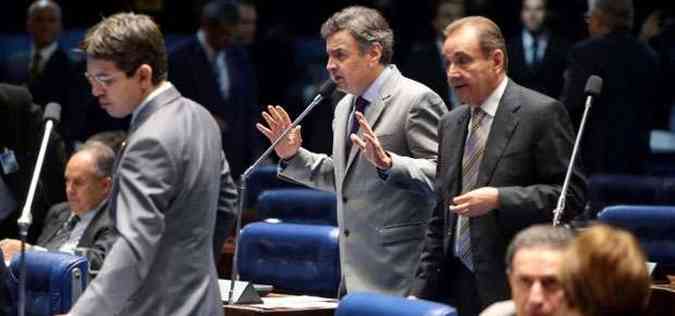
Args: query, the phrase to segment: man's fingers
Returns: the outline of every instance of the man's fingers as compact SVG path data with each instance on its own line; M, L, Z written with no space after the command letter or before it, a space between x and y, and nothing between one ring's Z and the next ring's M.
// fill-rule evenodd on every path
M449 210L460 214L466 213L469 207L469 203L464 203L460 204L452 205L449 206Z
M360 127L363 129L366 134L374 135L374 133L371 128L367 121L362 113L357 111L355 114L359 123Z
M455 204L461 204L469 201L472 198L467 194L465 192L465 194L458 196L454 197L452 201Z
M257 129L267 137L270 141L274 139L274 137L272 131L262 125L263 124L257 123L256 126Z
M278 124L272 116L266 112L262 112L263 119L265 120L270 129L275 129L278 125Z
M362 140L359 136L355 134L351 134L351 136L350 137L353 143L354 144L360 147L361 147L362 151L366 146L366 142Z
M277 105L276 108L276 109L279 114L281 119L284 124L289 125L291 124L291 120L288 114L282 107Z

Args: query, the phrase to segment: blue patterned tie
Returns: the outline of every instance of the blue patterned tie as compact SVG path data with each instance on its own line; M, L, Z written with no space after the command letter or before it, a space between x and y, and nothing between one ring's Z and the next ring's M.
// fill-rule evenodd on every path
M474 188L476 184L480 163L482 159L485 148L486 138L487 140L486 130L483 125L486 114L481 108L474 108L472 111L471 126L465 145L462 162L462 193L468 192ZM474 271L473 261L471 247L469 217L458 215L457 220L457 234L455 240L455 254L460 260L469 270Z

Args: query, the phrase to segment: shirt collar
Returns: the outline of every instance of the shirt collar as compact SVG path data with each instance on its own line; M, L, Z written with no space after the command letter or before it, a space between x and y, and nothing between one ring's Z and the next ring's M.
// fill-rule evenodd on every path
M204 31L200 29L197 33L197 38L200 44L204 50L207 56L208 60L212 62L215 57L217 53L213 47L209 45L206 39Z
M142 108L148 104L153 99L163 92L169 89L174 86L169 82L167 81L163 81L160 85L147 96L146 97L143 101L133 112L131 121L131 125L133 125L133 123L138 114L139 113L140 113Z
M391 72L390 66L386 66L384 69L376 79L365 91L361 96L365 100L372 104L376 100L380 94L380 91L385 81L388 77Z
M503 76L502 80L480 107L483 111L491 117L494 117L498 108L501 99L505 91L507 84L508 80L509 80L507 76Z
M58 47L58 42L55 41L49 45L39 50L37 50L37 53L41 55L41 60L47 60L55 52ZM35 55L36 53L36 47L32 45L31 53L31 57Z
M87 211L83 213L78 215L80 218L80 223L88 223L98 212L102 206L106 201L106 199L102 201L96 206L94 208ZM67 219L69 220L74 216L77 214L71 212L71 216Z

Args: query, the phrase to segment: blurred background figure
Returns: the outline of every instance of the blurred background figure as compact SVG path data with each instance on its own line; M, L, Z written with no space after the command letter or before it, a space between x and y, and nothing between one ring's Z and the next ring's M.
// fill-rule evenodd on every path
M509 60L509 74L512 79L524 86L555 98L559 97L563 82L563 73L565 66L565 60L570 44L551 30L547 25L548 19L551 14L548 7L548 0L523 0L520 15L522 26L521 32L508 42Z
M626 231L602 225L593 227L581 233L571 244L563 256L560 278L563 287L566 304L563 304L560 315L585 316L628 315L642 315L648 304L651 281L647 271L645 255L642 251L636 238Z
M465 16L465 7L464 0L436 0L433 9L433 17L432 22L434 33L434 37L429 39L416 42L402 68L402 72L411 78L425 84L442 97L449 110L460 105L458 99L449 88L446 73L447 66L445 60L442 55L442 49L444 38L443 32L449 24L458 19Z
M634 23L634 9L632 0L599 0L591 2L587 15L588 30L591 38L574 45L569 54L561 100L566 106L574 123L578 128L586 99L584 91L587 79L592 75L597 75L604 79L602 91L593 104L582 143L581 152L581 161L589 176L601 173L614 173L641 174L645 173L649 152L649 133L653 126L653 115L663 106L659 84L661 77L655 53L646 45L638 41L631 33Z

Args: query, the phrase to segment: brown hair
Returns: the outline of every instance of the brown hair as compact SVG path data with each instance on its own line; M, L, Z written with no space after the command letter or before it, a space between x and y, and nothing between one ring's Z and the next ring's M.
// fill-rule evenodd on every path
M646 268L645 257L636 238L626 231L604 225L597 225L583 232L576 238L565 252L560 275L566 298L570 306L585 316L618 315L640 315L648 302L650 290L650 279Z
M450 35L466 27L474 27L478 32L479 42L479 46L484 56L487 57L495 50L501 50L504 56L504 73L508 72L508 55L504 38L500 29L494 22L487 18L480 16L470 16L455 21L446 27L444 34L446 38Z
M80 46L88 57L111 61L130 77L141 65L146 64L152 68L152 84L157 85L167 79L167 53L162 34L157 26L148 15L129 13L118 13L103 20L87 31L85 38Z

